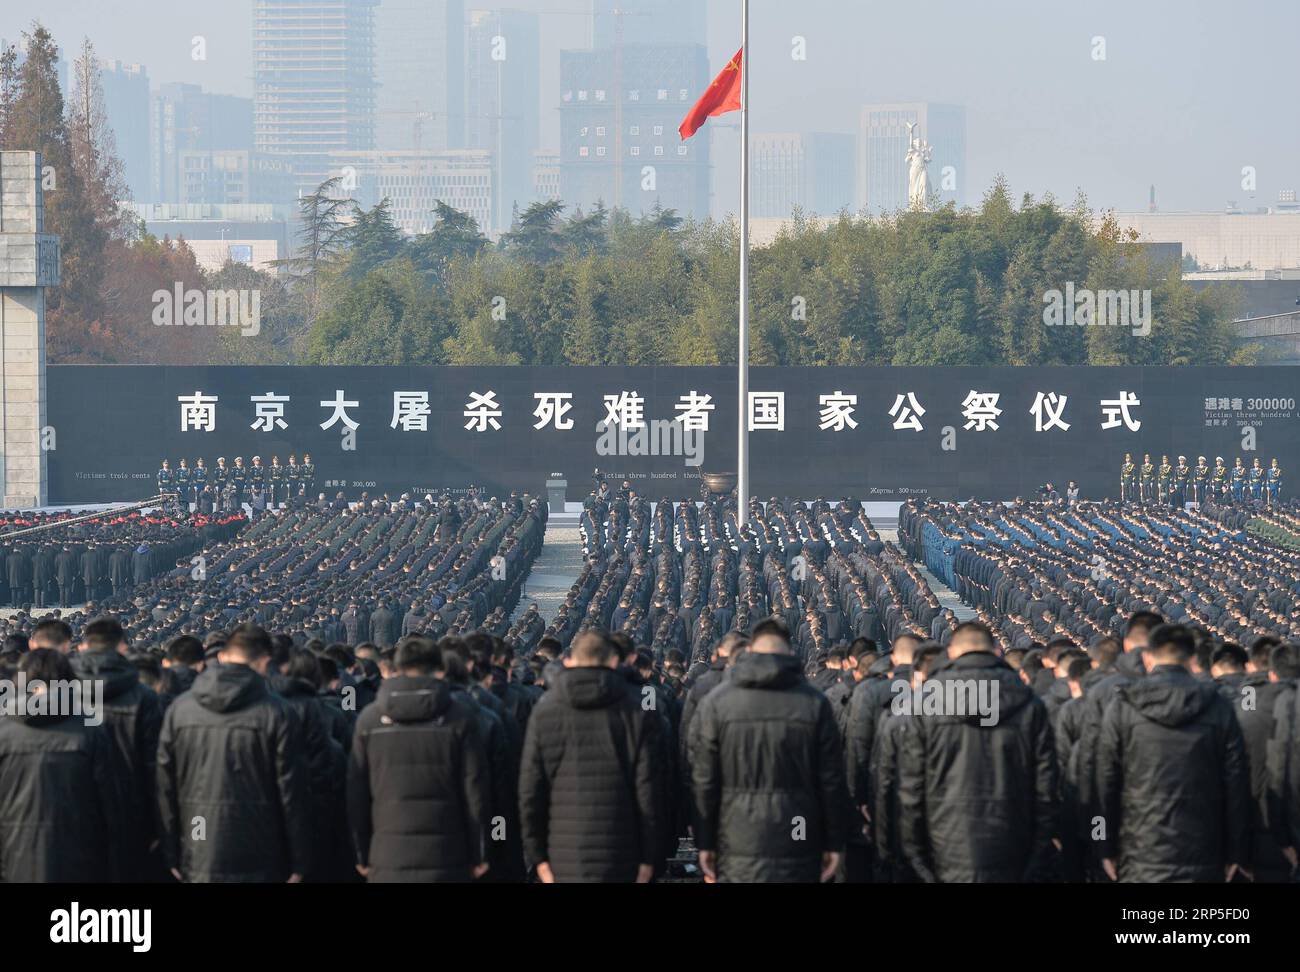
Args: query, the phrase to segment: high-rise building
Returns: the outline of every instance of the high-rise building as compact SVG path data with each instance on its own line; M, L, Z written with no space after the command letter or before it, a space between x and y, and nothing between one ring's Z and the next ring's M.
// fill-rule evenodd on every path
M854 210L855 137L847 134L811 133L807 134L759 134L751 138L751 203L754 216L787 218L797 206L806 215L832 216L843 210Z
M965 107L957 105L922 103L869 104L862 109L858 159L858 206L874 214L908 209L909 165L906 158L909 136L907 124L916 124L916 136L925 140L932 146L932 159L929 169L931 191L936 194L940 205L951 202L961 206L965 204L966 154L966 128Z
M544 202L561 200L561 173L558 154L538 151L533 154L532 177L533 195L532 202ZM528 207L521 203L517 208L521 211Z
M598 49L615 46L619 39L642 44L704 44L707 36L706 5L702 0L591 0L592 22L592 49Z
M465 0L381 0L375 14L376 79L378 84L375 148L386 151L436 151L460 148L465 145Z
M342 176L341 190L363 208L370 208L387 198L394 223L407 234L425 233L433 229L435 204L441 202L470 215L482 230L491 225L493 161L490 152L475 150L454 150L446 151L377 150L363 153L335 153L331 175Z
M471 11L466 49L466 148L490 151L494 166L493 186L495 194L492 225L481 229L499 232L509 228L514 207L525 208L533 201L533 153L538 149L540 122L539 102L540 48L538 18L534 13L507 11Z
M254 151L292 164L298 188L311 191L327 177L332 152L369 150L374 146L376 98L375 69L375 10L378 0L254 0L253 25L254 78Z
M585 51L561 52L561 134L560 159L562 200L570 207L590 208L598 202L637 214L651 211L657 205L686 217L706 218L709 210L710 144L707 132L683 142L677 132L679 123L710 81L706 49L702 44L636 44Z
M152 169L150 157L150 90L147 72L142 65L109 60L101 63L100 75L107 121L113 132L127 190L133 199L149 199L152 189Z
M182 155L186 157L191 171L197 165L194 154L233 152L250 153L253 134L253 100L231 95L207 93L198 85L169 82L159 85L152 98L148 119L150 131L150 195L135 198L157 203L248 201L216 199L186 200L182 188L186 181L182 166Z

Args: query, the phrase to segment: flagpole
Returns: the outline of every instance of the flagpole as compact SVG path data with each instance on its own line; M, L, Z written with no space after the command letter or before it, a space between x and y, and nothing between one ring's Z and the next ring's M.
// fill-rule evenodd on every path
M741 179L739 281L738 414L737 487L738 506L737 511L738 526L745 527L748 520L748 501L750 494L748 435L747 423L748 416L749 290L748 286L750 197L749 188L749 70L751 53L749 49L749 0L742 0L741 109Z

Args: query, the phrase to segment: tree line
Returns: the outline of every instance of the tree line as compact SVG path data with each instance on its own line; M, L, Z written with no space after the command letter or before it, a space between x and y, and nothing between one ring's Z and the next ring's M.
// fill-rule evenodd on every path
M54 40L38 23L26 38L26 58L0 51L0 146L40 150L59 182L46 196L47 231L62 236L63 278L48 300L50 361L181 364L724 365L736 361L739 239L735 222L692 221L660 208L639 215L598 205L587 213L550 200L517 212L510 231L492 243L468 215L438 202L430 232L406 237L395 223L387 200L365 210L346 197L337 178L300 199L293 252L268 273L230 262L218 272L204 272L183 239L156 239L124 216L118 204L126 195L89 40L80 49L68 104L59 89ZM1069 206L1025 195L1018 202L1000 177L976 207L811 221L797 214L771 243L753 248L751 259L751 362L760 365L1205 365L1254 363L1257 353L1235 339L1233 298L1218 290L1193 291L1175 263L1158 261L1110 219L1095 219L1082 197ZM261 327L254 337L230 328L153 328L151 294L179 283L187 288L260 289ZM1044 324L1045 295L1067 288L1151 292L1152 326L1144 337L1125 327L1057 327Z

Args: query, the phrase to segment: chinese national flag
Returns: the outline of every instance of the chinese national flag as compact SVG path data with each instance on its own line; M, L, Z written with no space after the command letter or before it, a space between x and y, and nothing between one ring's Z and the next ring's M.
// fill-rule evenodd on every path
M714 80L680 125L679 132L683 140L690 138L700 129L708 118L742 109L742 69L743 47Z

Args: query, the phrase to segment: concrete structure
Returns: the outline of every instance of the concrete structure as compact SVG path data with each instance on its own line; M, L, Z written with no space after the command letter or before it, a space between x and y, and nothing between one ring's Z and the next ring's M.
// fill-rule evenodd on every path
M373 147L384 151L461 149L465 144L465 0L381 0L374 14L375 60L378 114Z
M288 206L274 206L267 204L201 204L175 205L134 203L125 206L136 218L144 221L146 230L157 238L184 239L193 251L200 266L209 271L219 270L228 260L249 265L259 270L275 271L270 264L290 253L290 210Z
M561 56L560 161L562 198L571 213L578 208L588 211L599 202L610 208L623 207L635 215L651 212L656 206L676 210L680 216L704 219L709 213L710 163L710 133L707 129L688 141L681 141L677 129L683 117L712 80L704 44L628 44L589 51L562 51Z
M831 216L843 210L853 211L856 173L854 136L829 133L805 134L758 134L751 141L752 189L752 211L754 216L783 218L791 215L796 207L808 215Z
M1202 269L1213 270L1249 269L1254 270L1300 269L1300 213L1288 211L1257 213L1111 213L1121 229L1133 229L1141 240L1156 242L1181 242L1185 254L1193 258Z
M621 37L630 42L649 44L707 44L707 4L698 0L591 0L592 48L597 49L615 46Z
M532 179L533 195L532 202L543 202L561 199L561 175L558 154L538 151L533 156ZM528 207L520 206L521 212Z
M253 0L254 95L253 148L257 153L286 160L293 166L296 186L309 193L327 178L331 151L366 151L374 147L376 108L375 54L375 0Z
M859 135L857 207L876 215L908 209L908 123L917 124L916 134L934 149L929 171L932 194L937 194L939 207L952 202L960 207L965 204L966 148L966 115L964 107L957 105L922 103L869 104L863 108ZM953 188L944 188L949 171L954 181Z
M0 453L0 488L4 508L43 506L48 500L47 449L58 442L50 439L46 421L45 288L59 284L60 258L58 237L44 233L43 193L40 186L41 156L36 152L0 151Z
M1235 322L1238 334L1249 345L1256 345L1264 351L1264 359L1260 364L1296 366L1300 364L1300 311L1287 313Z
M498 233L509 229L514 208L526 209L534 197L532 160L539 143L540 34L537 14L512 10L498 11L471 11L466 56L466 148L489 151L493 161L493 215L490 227L481 227L486 232Z
M426 233L433 228L435 203L440 201L471 216L484 233L493 225L493 164L490 152L473 150L443 151L388 151L336 154L331 175L343 176L342 191L364 208L371 208L387 197L394 222L407 234Z
M218 164L215 160L229 153L251 153L253 132L253 103L251 99L205 92L199 85L170 82L159 86L152 97L149 117L150 139L151 194L133 196L138 201L171 204L194 202L249 201L193 197L193 173L195 169L209 169ZM278 201L289 202L293 196L289 197Z

